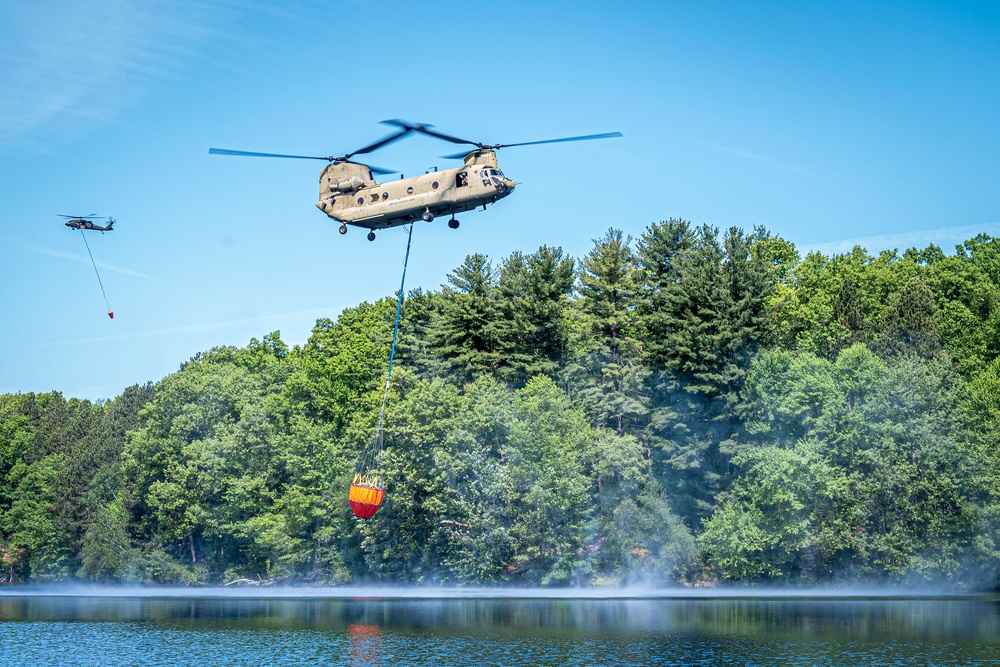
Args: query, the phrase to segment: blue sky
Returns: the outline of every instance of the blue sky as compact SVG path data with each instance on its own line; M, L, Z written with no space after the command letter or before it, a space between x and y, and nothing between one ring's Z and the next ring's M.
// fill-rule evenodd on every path
M495 260L548 243L581 258L612 225L637 238L650 223L676 216L721 227L763 225L806 251L840 252L859 242L873 251L938 243L946 250L981 231L1000 237L1000 84L1000 6L994 3L905 1L852 3L734 2L297 2L278 9L265 2L131 2L127 0L56 1L7 4L0 27L0 272L4 344L0 349L0 393L61 391L67 397L111 399L131 384L157 381L197 353L218 345L241 345L277 329L288 344L304 344L317 317L336 317L345 307L395 294L407 239L403 229L384 231L373 244L355 227L344 237L315 206L321 162L209 156L209 147L307 155L345 154L389 133L379 121L396 117L432 124L442 132L492 144L621 131L623 139L511 148L499 153L501 168L519 184L515 194L485 211L466 213L457 232L440 221L415 226L407 287L437 290L469 253L481 252ZM410 175L457 164L440 158L455 146L417 135L372 154L371 163ZM82 239L56 216L91 213L117 218L115 232L88 236L115 319L110 320Z

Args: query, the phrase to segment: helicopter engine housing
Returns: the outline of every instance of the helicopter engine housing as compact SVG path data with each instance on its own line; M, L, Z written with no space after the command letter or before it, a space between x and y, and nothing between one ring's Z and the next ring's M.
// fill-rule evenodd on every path
M360 177L356 176L348 180L330 184L329 188L331 192L338 193L348 193L353 192L362 188L365 182Z

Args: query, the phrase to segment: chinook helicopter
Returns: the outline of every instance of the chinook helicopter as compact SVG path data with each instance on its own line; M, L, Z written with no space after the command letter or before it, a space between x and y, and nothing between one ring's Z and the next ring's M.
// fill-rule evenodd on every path
M369 229L368 240L375 240L375 230L407 224L419 219L429 222L442 215L449 215L448 227L458 229L459 222L455 215L494 203L511 194L517 184L502 173L497 163L496 150L508 147L620 137L621 133L617 132L517 143L488 145L451 136L432 130L430 125L409 123L398 119L382 122L396 127L397 131L371 144L340 157L319 157L264 153L211 148L208 153L220 155L323 160L330 163L321 171L319 200L315 205L332 219L340 223L339 232L346 235L348 224ZM373 174L390 174L395 172L351 161L353 156L372 152L413 132L422 133L454 144L466 144L474 148L444 158L464 160L463 166L439 171L435 170L423 175L380 184L374 179Z
M113 231L112 227L115 222L114 218L110 217L106 218L107 222L106 226L99 225L92 221L95 219L103 219L94 214L86 216L81 216L61 215L57 216L69 219L64 224L72 229L102 231Z

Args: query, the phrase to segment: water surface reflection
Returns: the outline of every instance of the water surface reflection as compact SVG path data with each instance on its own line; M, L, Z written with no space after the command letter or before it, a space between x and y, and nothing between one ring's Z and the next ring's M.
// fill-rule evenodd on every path
M258 664L409 665L686 665L985 665L1000 662L1000 602L996 597L938 598L652 598L648 599L532 598L330 598L179 596L108 597L63 595L15 595L0 592L0 637L15 665L68 664Z

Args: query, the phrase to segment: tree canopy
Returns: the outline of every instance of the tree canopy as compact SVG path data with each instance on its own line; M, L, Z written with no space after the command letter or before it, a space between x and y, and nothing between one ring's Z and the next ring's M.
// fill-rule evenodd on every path
M392 295L317 321L306 344L289 348L276 330L241 347L219 347L200 353L158 382L125 388L115 399L94 403L53 393L0 395L0 580L11 582L82 581L209 584L245 579L324 583L370 582L566 586L653 582L665 585L709 585L717 583L931 582L957 588L992 589L1000 585L1000 447L1000 240L979 234L947 254L939 248L805 255L764 228L723 230L671 218L648 226L637 239L611 227L581 259L550 245L497 260L474 253L450 273L440 291L410 291L404 302L396 369L384 425L386 501L371 521L354 519L345 501L356 459L373 436L385 381L396 301Z

